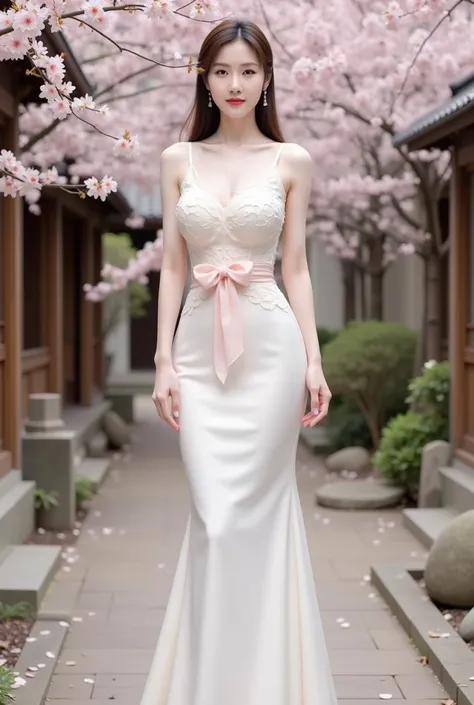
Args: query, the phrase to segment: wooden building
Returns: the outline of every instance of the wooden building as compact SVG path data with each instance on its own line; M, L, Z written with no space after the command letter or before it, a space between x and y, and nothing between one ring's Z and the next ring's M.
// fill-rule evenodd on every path
M85 302L83 284L99 280L102 263L101 234L109 228L110 217L123 219L131 213L128 203L120 194L113 194L103 203L99 200L83 199L54 187L45 187L40 203L42 213L39 217L31 214L22 199L0 196L0 479L12 467L21 467L21 431L26 415L29 394L41 392L60 393L66 410L76 406L91 408L103 398L101 312L101 305ZM39 81L25 75L26 64L19 62L1 62L0 67L0 147L18 153L18 108L20 103L36 99ZM61 33L55 33L42 36L51 54L64 53L67 77L76 87L78 96L92 91Z
M419 119L395 137L395 145L406 145L410 151L431 148L450 149L452 156L452 172L449 196L449 224L450 238L449 291L449 358L451 365L452 381L451 441L453 453L453 465L457 463L474 476L474 72L468 76L451 85L452 96L442 105Z

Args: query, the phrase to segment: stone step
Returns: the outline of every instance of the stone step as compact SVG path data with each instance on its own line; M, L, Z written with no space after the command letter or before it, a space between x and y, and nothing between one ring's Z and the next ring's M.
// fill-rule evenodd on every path
M30 604L36 613L50 583L59 566L62 548L61 546L26 545L9 545L0 555L0 601L10 605L25 601Z
M111 466L111 460L108 458L85 458L80 465L76 466L74 471L76 477L85 477L91 481L95 491L101 486Z
M403 522L405 526L428 550L439 535L447 525L457 514L452 508L442 508L408 509L403 510Z
M440 468L440 470L443 505L453 509L458 513L462 513L474 509L474 470L452 467Z
M10 544L20 544L27 540L34 529L34 498L35 482L23 481L21 471L14 469L0 479L0 552Z

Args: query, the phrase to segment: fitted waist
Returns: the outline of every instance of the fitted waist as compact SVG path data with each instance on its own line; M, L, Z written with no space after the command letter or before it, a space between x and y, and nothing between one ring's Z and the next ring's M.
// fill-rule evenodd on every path
M275 282L274 272L274 268L273 264L258 262L238 260L218 265L203 263L194 266L192 274L191 287L203 287L203 277L212 279L215 283L227 279L231 279L236 283L246 287L249 283L262 282ZM245 270L245 277L238 276Z
M246 287L253 282L263 282L274 281L273 265L255 262L248 260L238 260L218 265L207 263L202 263L193 267L194 285L209 291L213 290L216 298L215 304L214 356L216 373L222 384L226 381L228 369L243 353L243 333L238 291L237 286Z

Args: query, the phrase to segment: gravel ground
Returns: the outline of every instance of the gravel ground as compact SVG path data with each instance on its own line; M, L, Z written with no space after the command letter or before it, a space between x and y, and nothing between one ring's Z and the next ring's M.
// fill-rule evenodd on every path
M0 664L10 668L14 667L19 657L28 636L34 623L34 619L13 619L11 620L0 621Z
M34 619L0 619L0 665L11 668L15 666L28 636L35 622ZM83 523L89 509L85 507L77 510L75 528L71 530L57 531L46 530L40 527L32 534L26 542L27 544L48 545L57 545L66 547L75 545L80 534Z
M431 603L442 613L446 620L458 634L460 626L464 618L470 611L470 609L451 608L447 607L442 607L433 602ZM428 597L428 595L425 584L423 580L419 580L418 583ZM471 640L467 645L470 649L474 651L474 640Z

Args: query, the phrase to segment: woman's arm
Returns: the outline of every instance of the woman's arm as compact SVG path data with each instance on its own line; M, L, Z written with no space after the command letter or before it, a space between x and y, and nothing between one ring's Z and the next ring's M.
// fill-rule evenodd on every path
M183 293L187 271L186 247L177 225L175 210L179 195L179 180L180 166L183 162L183 143L178 143L166 149L161 156L161 191L163 222L163 254L158 301L157 342L154 360L156 367L155 386L152 397L159 415L175 430L180 430L177 421L179 415L179 393L178 378L172 363L172 341Z
M183 294L187 271L186 249L184 241L179 232L175 215L175 210L179 195L179 167L182 160L182 144L175 144L168 148L162 153L160 165L161 191L163 222L163 256L160 277L158 304L157 335L157 346L154 360L155 364L162 363L171 363L171 355L173 336Z
M313 425L327 414L331 395L323 375L321 365L321 355L316 326L312 285L308 267L306 252L306 217L311 189L312 161L308 152L298 145L288 144L284 152L286 170L289 176L289 187L287 197L285 222L282 237L282 276L289 300L303 336L308 362L307 382L311 397L312 410L317 410L309 420L308 425Z
M307 151L300 146L291 144L287 146L284 154L290 181L287 198L285 222L282 237L282 275L291 306L299 324L304 340L308 359L308 363L319 363L321 359L316 327L312 285L308 268L306 252L306 221L311 185L312 160Z

